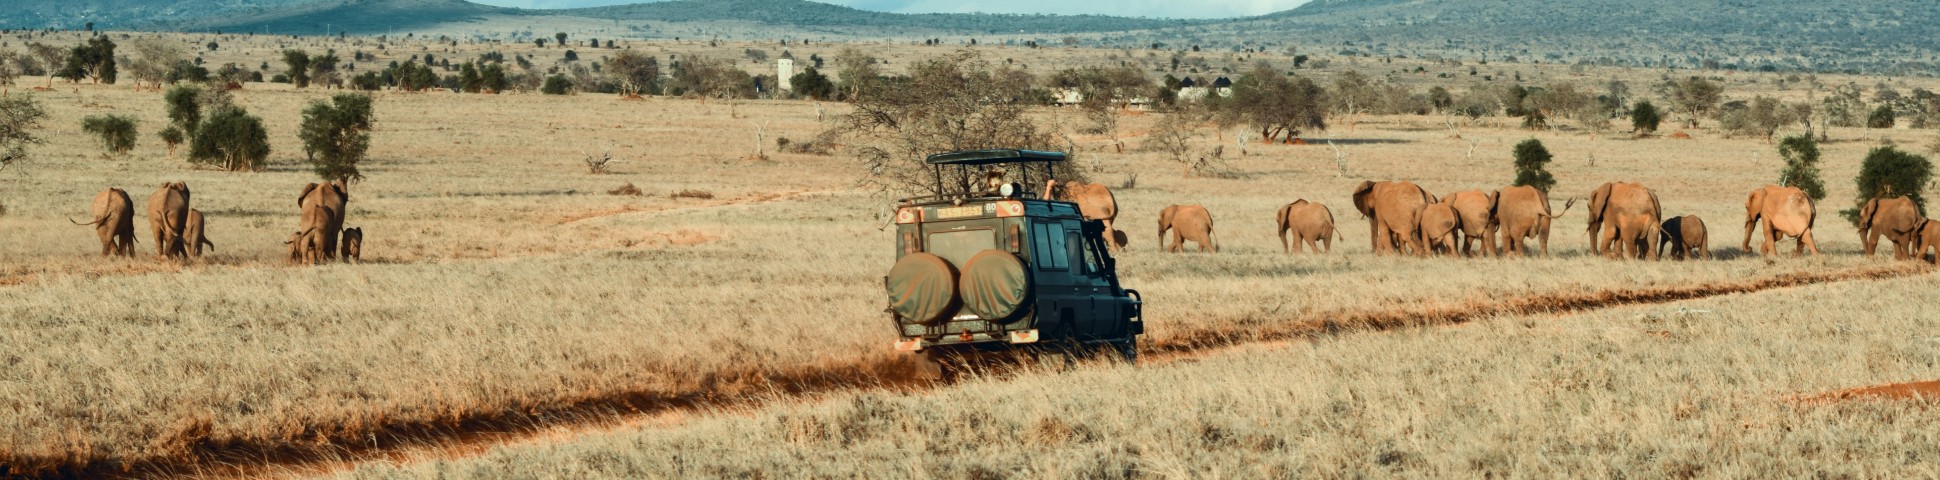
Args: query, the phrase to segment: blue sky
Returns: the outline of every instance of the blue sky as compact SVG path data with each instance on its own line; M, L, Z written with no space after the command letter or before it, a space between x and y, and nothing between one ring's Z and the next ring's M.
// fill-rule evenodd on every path
M1184 18L1217 18L1259 15L1294 8L1308 0L993 0L968 1L958 0L816 0L868 10L904 13L951 13L974 12L1002 13L1097 14L1129 16ZM636 3L644 0L470 0L482 4L526 8L567 8Z

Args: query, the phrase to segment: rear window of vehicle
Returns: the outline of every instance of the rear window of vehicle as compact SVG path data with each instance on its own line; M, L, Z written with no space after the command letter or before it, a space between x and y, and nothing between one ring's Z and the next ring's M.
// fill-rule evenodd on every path
M995 231L990 229L973 230L933 233L928 236L928 252L938 256L961 268L972 256L983 250L996 248Z

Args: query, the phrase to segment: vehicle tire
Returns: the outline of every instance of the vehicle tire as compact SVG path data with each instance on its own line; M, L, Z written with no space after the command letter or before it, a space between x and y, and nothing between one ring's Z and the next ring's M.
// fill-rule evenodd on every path
M1133 365L1137 364L1138 351L1137 344L1137 337L1133 336L1123 341L1117 342L1113 342L1113 346L1117 349L1124 362Z
M983 319L1005 323L1016 320L1030 303L1032 288L1030 275L1022 261L1015 255L1002 250L986 249L972 256L963 266L961 280L958 287L965 309Z
M927 325L947 320L959 310L962 302L957 293L958 272L948 261L930 253L911 253L906 255L893 266L885 280L885 284L891 308L905 319Z

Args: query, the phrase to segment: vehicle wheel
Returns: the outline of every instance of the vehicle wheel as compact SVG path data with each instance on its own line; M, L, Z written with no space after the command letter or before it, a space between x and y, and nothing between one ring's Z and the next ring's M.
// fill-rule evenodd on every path
M1137 364L1138 351L1137 346L1137 337L1134 336L1120 342L1112 342L1118 350L1125 363L1135 365Z

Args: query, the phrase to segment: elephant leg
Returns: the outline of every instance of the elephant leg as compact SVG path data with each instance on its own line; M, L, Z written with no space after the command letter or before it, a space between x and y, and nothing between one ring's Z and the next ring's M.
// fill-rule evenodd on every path
M1599 242L1592 242L1600 245L1600 250L1605 257L1612 258L1620 257L1623 254L1619 251L1613 251L1613 248L1621 248L1616 243L1617 229L1613 224L1604 228L1599 231Z
M1808 229L1801 233L1798 240L1800 245L1801 250L1809 250L1812 255L1816 256L1820 254L1820 252L1816 245L1816 243L1812 237L1811 231Z
M1331 250L1330 239L1325 236L1318 236L1307 240L1307 246L1315 253L1326 253Z
M1754 215L1748 215L1748 219L1745 225L1744 243L1741 247L1742 251L1750 254L1751 248L1752 236L1758 220L1758 217ZM1870 255L1870 248L1868 248L1868 255Z
M1871 257L1875 255L1878 241L1881 234L1878 229L1874 229L1869 231L1863 240L1864 256Z
M1119 252L1122 246L1117 243L1116 235L1113 225L1112 219L1106 218L1100 220L1103 224L1104 229L1102 233L1104 237L1105 242L1108 247L1108 251L1115 254Z
M1386 253L1383 244L1389 241L1386 237L1387 233L1378 218L1371 216L1369 217L1370 239L1370 246L1376 256Z
M1168 249L1169 252L1174 253L1178 253L1184 250L1184 234L1175 228L1172 233L1172 242Z
M1770 227L1769 222L1763 230L1764 241L1761 247L1761 253L1766 256L1772 256L1776 255L1776 228Z

